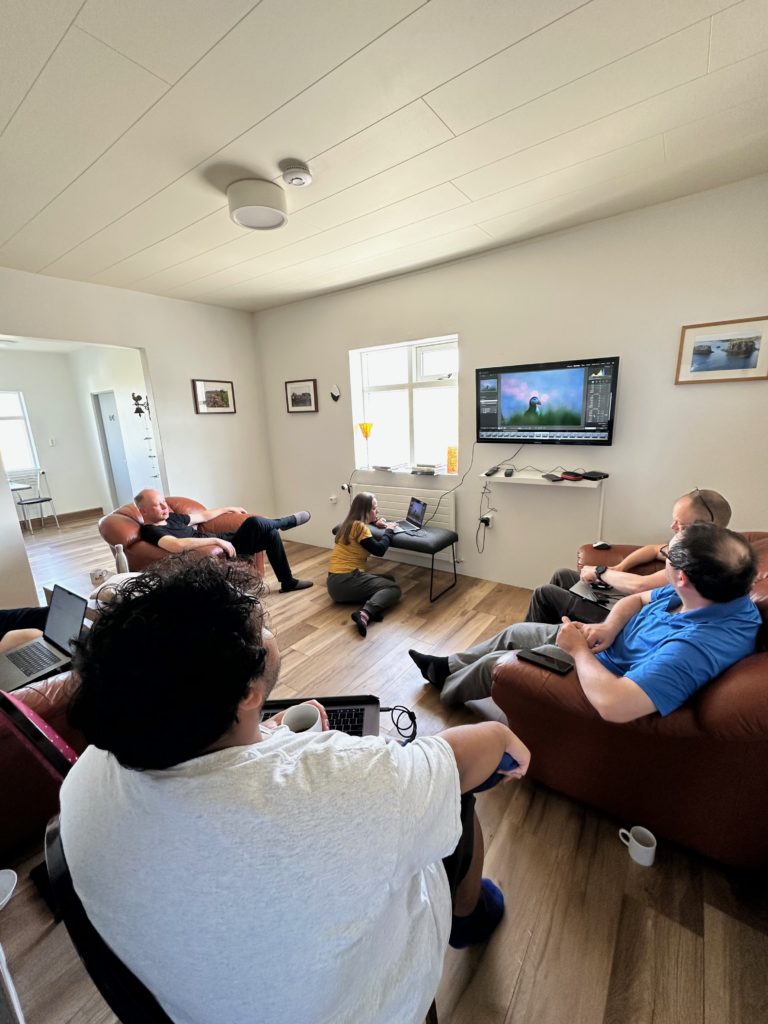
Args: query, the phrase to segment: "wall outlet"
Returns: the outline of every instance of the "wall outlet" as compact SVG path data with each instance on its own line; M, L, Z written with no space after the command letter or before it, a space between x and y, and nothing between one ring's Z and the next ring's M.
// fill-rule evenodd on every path
M329 502L332 504L336 504L338 499L336 495L334 494L329 496Z
M484 525L488 529L492 528L495 515L494 511L489 511L480 517L479 522Z
M341 483L340 485L340 489L345 492L349 492L350 489L348 484L346 483Z

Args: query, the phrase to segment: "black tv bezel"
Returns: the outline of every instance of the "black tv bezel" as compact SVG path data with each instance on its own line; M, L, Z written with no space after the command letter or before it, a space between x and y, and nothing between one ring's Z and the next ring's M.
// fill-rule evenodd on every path
M613 441L620 356L585 358L491 367L483 367L475 369L476 415L476 443L518 445L526 444L539 445L578 445L587 447L598 446L611 446ZM608 438L591 440L580 438L572 440L562 439L545 439L541 438L526 440L519 438L489 438L480 436L480 374L497 374L573 368L594 364L612 363L615 367L612 379L612 392L611 413L608 425Z

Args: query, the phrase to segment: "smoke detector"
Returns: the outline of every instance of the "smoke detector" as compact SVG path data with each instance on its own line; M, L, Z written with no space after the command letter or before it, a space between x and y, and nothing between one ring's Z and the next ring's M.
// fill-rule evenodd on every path
M312 175L307 165L299 162L292 163L282 171L282 178L285 184L295 187L308 187L313 181Z

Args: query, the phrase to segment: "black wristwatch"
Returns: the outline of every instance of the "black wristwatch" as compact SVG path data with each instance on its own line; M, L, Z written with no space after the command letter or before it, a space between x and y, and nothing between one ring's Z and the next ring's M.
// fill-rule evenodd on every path
M604 565L599 565L595 567L595 574L598 579L601 579L603 574L608 570L608 566Z

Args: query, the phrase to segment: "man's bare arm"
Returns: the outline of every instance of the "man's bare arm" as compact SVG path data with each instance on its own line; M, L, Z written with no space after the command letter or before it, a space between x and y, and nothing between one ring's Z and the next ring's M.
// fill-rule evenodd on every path
M204 538L179 538L168 536L163 536L157 541L157 546L172 553L179 553L193 549L221 547L230 558L236 557L236 551L230 542L216 537Z
M619 571L614 568L609 568L600 576L601 580L620 592L629 595L639 594L663 586L668 583L664 569L650 575L641 575ZM592 566L585 566L581 572L581 579L588 583L596 582L597 577Z
M639 566L656 560L660 558L660 549L661 545L645 545L632 552L614 566L614 569L621 572L627 572Z
M520 766L509 773L509 778L520 778L526 773L530 760L530 751L508 727L498 722L484 722L450 728L438 734L452 747L459 772L461 793L466 793L482 783L496 771L504 753L508 751Z
M193 512L189 513L190 525L196 525L208 522L223 514L230 513L247 514L247 510L241 507L232 506L220 508L197 510Z

